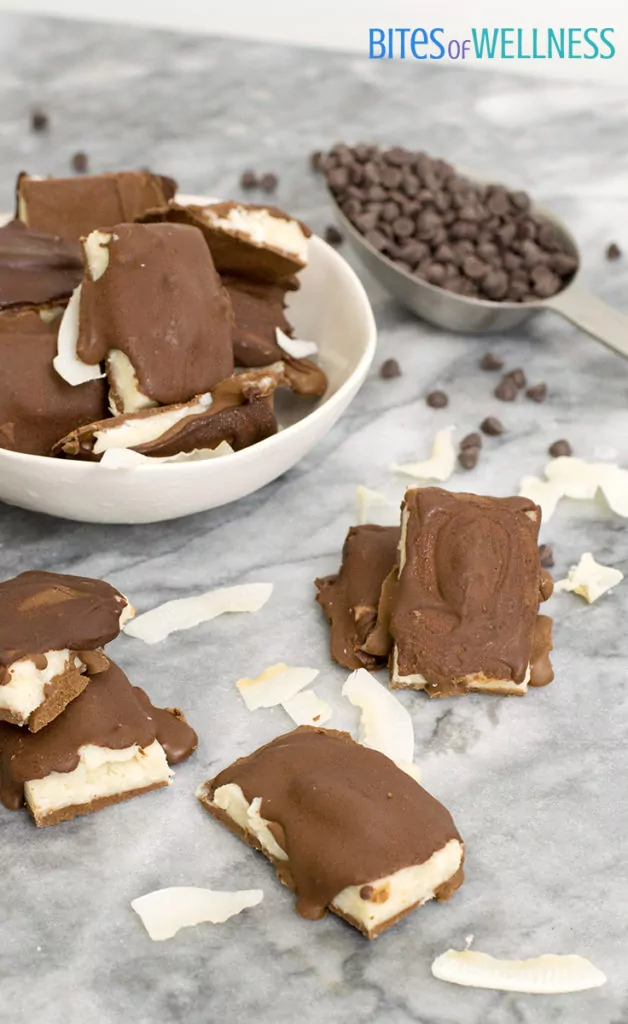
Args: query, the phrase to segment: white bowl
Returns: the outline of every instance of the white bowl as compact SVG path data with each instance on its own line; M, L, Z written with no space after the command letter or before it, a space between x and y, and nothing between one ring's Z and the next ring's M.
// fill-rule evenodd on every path
M278 434L239 452L207 461L124 468L17 453L0 448L0 500L19 507L77 521L127 524L163 521L221 506L250 494L280 476L306 455L330 430L357 393L366 376L375 354L376 330L373 314L361 282L343 258L319 237L311 237L308 267L300 274L301 288L289 296L289 316L298 337L318 343L319 361L329 378L327 394L313 407L308 400L290 401L287 425ZM212 202L200 197L180 196L182 202Z

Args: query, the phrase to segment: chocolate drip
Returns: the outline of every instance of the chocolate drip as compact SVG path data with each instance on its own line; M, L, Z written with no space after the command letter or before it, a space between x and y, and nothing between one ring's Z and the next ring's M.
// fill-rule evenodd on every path
M19 176L17 185L19 217L32 229L53 234L70 241L77 241L102 225L112 225L135 220L151 207L164 205L173 193L173 180L143 171L124 171L115 173L71 178L30 178L26 173Z
M283 359L285 354L277 343L275 329L280 328L287 336L292 336L293 330L284 313L287 285L271 284L232 275L224 275L222 279L231 300L235 318L234 345L234 354L236 365L244 367L263 367Z
M95 650L118 636L120 630L119 619L127 602L117 590L104 581L47 572L29 571L0 584L0 665L7 666L20 659L54 650Z
M302 727L278 738L224 770L209 784L210 796L222 785L233 783L239 786L249 802L261 796L261 816L273 823L289 858L286 872L296 892L298 913L310 919L322 918L331 902L346 886L367 884L409 866L422 864L450 840L461 840L448 811L435 799L384 755L355 743L346 732Z
M72 387L55 372L52 362L57 352L57 333L60 320L44 321L36 311L0 314L0 447L31 454L49 456L56 441L72 429L102 418L107 414L107 385L105 380L91 381Z
M111 238L105 247L108 253L108 266L96 282L86 277L82 287L77 350L80 358L88 364L102 363L112 349L123 352L131 362L141 392L157 403L165 405L186 401L196 394L208 391L233 372L233 315L229 298L214 267L210 254L197 229L175 224L119 224L111 230Z
M398 654L399 676L421 675L431 684L437 684L442 692L454 692L466 677L477 673L490 678L523 682L529 665L539 600L541 571L537 542L541 511L531 500L516 497L501 499L450 493L436 487L408 490L402 513L406 524L405 557L399 580L397 604L390 623Z
M554 673L550 659L550 654L553 649L552 635L553 619L544 615L539 615L536 621L531 655L530 678L529 682L530 686L540 687L545 686L552 682L554 678Z
M39 732L33 734L14 726L0 723L0 800L8 809L19 809L23 803L24 782L47 777L51 772L69 773L79 765L81 746L91 745L118 750L136 745L144 749L157 739L163 746L167 756L174 764L188 757L196 747L197 736L179 713L155 709L142 689L132 687L123 671L111 661L108 669L98 674L78 697L70 703L61 715Z
M324 609L330 623L332 659L349 669L381 667L382 660L367 653L361 649L376 625L382 585L396 562L400 531L398 527L384 527L368 524L350 528L343 547L341 568L338 574L314 581L318 590L317 599Z
M14 220L0 229L0 309L46 305L67 300L82 278L82 265L79 243L71 243L54 236L30 230L20 220Z

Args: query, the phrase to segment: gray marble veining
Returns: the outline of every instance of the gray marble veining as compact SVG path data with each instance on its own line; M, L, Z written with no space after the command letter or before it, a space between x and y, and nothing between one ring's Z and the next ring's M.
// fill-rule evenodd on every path
M567 436L578 454L628 461L628 364L550 315L490 344L512 366L523 365L531 382L548 381L549 402L502 405L491 396L495 379L477 368L486 342L442 334L418 322L369 284L381 335L377 362L394 355L405 370L400 380L382 381L375 368L354 405L325 442L287 476L238 505L172 523L124 528L72 524L0 506L2 577L33 567L106 576L144 610L165 599L228 583L267 579L276 585L272 601L257 617L226 617L153 647L122 637L112 648L123 668L159 702L181 704L201 735L198 754L178 771L173 789L40 833L25 814L1 814L0 1019L4 1024L154 1023L305 1024L621 1024L628 1019L628 973L626 969L628 878L620 845L626 838L628 583L590 607L569 593L554 597L556 683L521 700L478 697L431 703L418 693L399 697L412 712L425 785L450 806L468 846L467 883L448 905L426 907L371 945L336 919L302 922L265 862L206 817L192 795L196 783L291 724L280 709L247 713L232 683L279 660L322 668L317 691L336 707L332 725L356 728L356 714L338 696L345 673L329 663L326 629L313 599L312 579L335 568L360 482L400 497L403 483L388 472L387 463L426 457L436 428L453 423L467 433L489 412L504 419L508 433L487 441L477 470L453 477L451 486L498 494L513 493L522 475L541 471L550 441ZM529 188L571 225L584 254L583 280L600 296L626 309L627 263L606 264L603 249L612 238L628 248L626 90L365 60L307 50L3 15L0 19L0 208L10 208L16 171L64 173L75 150L86 150L93 170L146 165L177 176L184 190L236 196L239 173L248 166L281 174L277 200L321 230L330 218L323 191L307 167L307 153L342 137L420 146L479 173ZM579 951L608 973L607 987L579 995L546 998L458 989L430 978L431 958L449 946L461 947L470 932L478 948L504 957ZM264 888L265 903L220 927L190 930L162 945L149 942L128 902L151 888L178 884ZM542 532L556 550L558 577L587 549L606 563L628 570L627 524L600 509L566 503ZM48 135L29 133L28 110L41 104L52 117ZM451 394L448 410L428 410L423 396L437 385Z

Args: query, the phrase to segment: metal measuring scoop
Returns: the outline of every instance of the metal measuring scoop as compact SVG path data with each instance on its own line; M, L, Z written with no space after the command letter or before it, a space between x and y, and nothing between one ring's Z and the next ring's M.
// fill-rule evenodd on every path
M532 212L548 220L562 238L567 252L578 260L578 269L567 286L549 298L520 303L487 300L464 296L433 285L406 271L373 247L345 216L330 192L337 220L351 248L376 280L392 295L422 318L431 323L454 332L471 333L494 333L506 331L519 325L540 312L549 310L560 314L619 354L628 357L628 317L588 292L578 282L581 263L578 247L573 237L564 224L554 214L539 206L532 206Z

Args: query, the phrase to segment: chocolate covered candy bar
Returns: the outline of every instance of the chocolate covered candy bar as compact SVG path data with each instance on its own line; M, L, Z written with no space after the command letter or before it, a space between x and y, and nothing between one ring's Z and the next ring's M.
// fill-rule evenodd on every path
M273 394L283 376L279 370L234 375L219 384L209 393L197 396L189 402L167 407L159 407L132 414L114 416L75 430L55 444L54 453L66 457L99 460L108 449L129 448L147 456L164 457L205 449L213 449L226 440L234 450L240 450L276 433L277 425L273 403Z
M73 387L60 377L52 367L57 348L57 335L61 311L6 313L0 314L0 447L29 454L49 456L56 441L72 429L102 418L107 414L107 386L105 380L93 380Z
M67 178L36 178L22 173L17 180L17 208L19 220L34 230L54 235L69 241L77 241L102 225L112 225L135 220L151 207L163 205L174 196L176 185L171 179L145 171L125 171L114 173Z
M197 795L206 810L249 844L264 853L274 865L280 880L296 894L296 911L308 919L322 918L329 909L372 939L428 899L447 900L462 882L463 843L447 810L385 755L355 743L347 733L304 726L276 739L238 761L201 786Z
M118 635L122 624L133 613L126 598L105 581L32 570L0 584L0 720L20 726L27 725L34 733L58 716L88 685L90 676L105 670L109 663L99 649Z
M53 825L169 784L172 776L169 766L189 757L196 747L198 738L178 710L155 709L142 689L133 688L118 665L110 663L108 669L97 676L82 694L68 706L64 713L35 736L8 724L0 724L0 799L7 809L17 810L26 802L38 827Z
M140 219L147 220L166 220L189 224L201 229L209 247L217 270L222 274L238 275L251 280L257 280L276 284L289 282L307 263L308 240L312 233L305 225L278 208L232 202L223 202L202 206L171 203L165 208L150 211Z
M14 220L0 229L0 310L44 307L67 301L82 278L82 261L78 243L65 241L57 237L28 229L20 220Z
M341 568L337 574L315 580L317 599L324 609L330 624L332 658L339 664L349 669L382 667L388 654L387 650L379 657L366 652L363 647L376 626L383 584L396 564L400 534L399 527L383 527L369 524L350 528L343 547ZM393 643L389 640L388 649Z
M297 394L307 397L319 397L323 395L327 386L327 376L317 365L308 359L296 359L288 355L277 343L277 328L291 337L293 330L285 315L284 308L286 291L295 284L274 284L233 275L224 275L222 279L231 300L235 321L233 341L235 364L242 367L264 367L280 361L284 362L286 384Z
M233 372L233 315L230 302L199 231L179 224L120 224L110 229L92 232L83 243L87 274L81 286L76 354L81 363L93 366L105 362L110 386L110 404L114 413L134 412L147 407L182 402L203 391L207 391ZM54 365L63 373L59 359ZM59 330L63 334L67 319Z
M403 506L399 575L396 600L390 627L395 642L390 686L425 690L431 696L446 696L474 691L510 694L525 694L535 661L548 657L548 630L538 632L536 652L534 646L539 602L551 593L547 575L541 568L538 547L541 508L521 496L503 499L451 493L438 488L408 489Z

